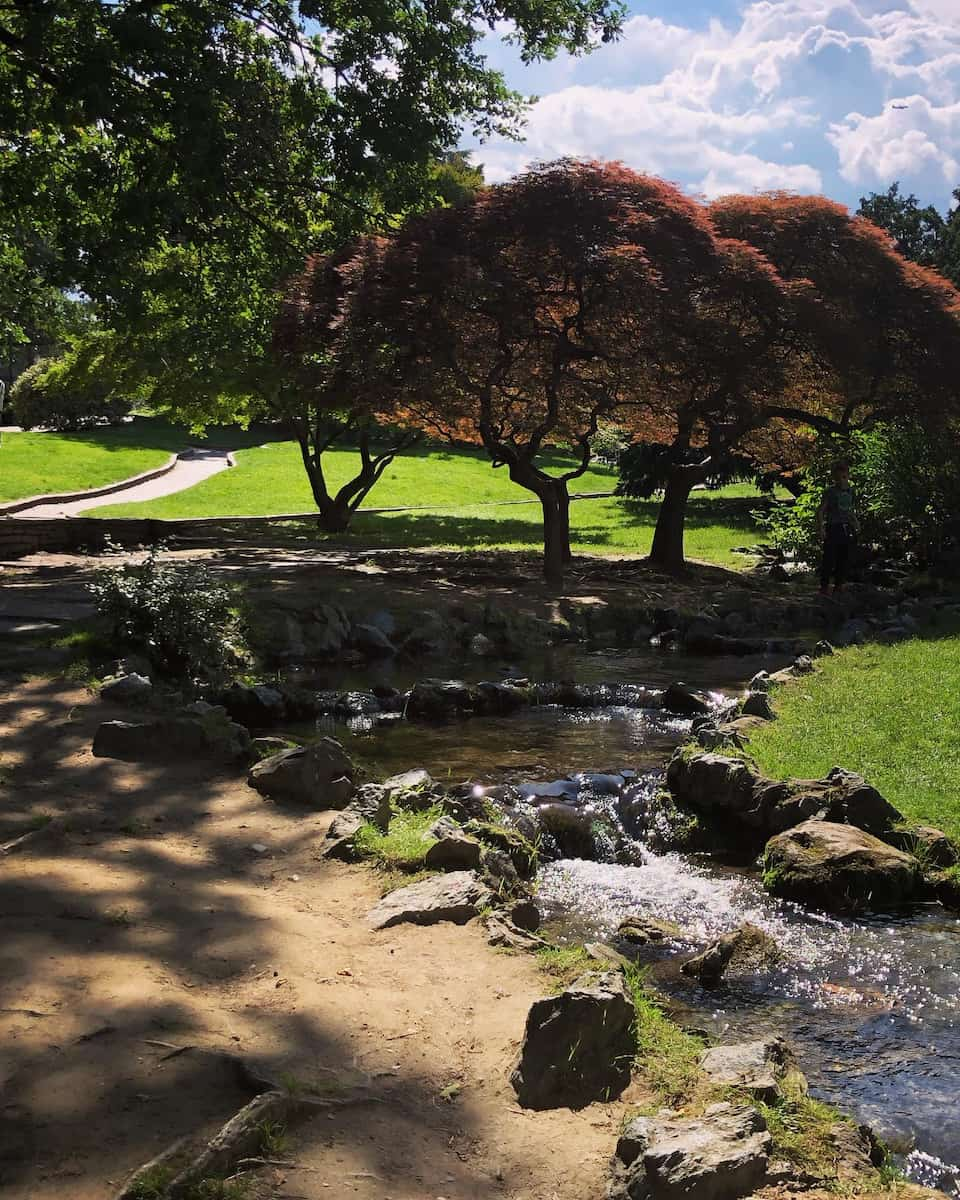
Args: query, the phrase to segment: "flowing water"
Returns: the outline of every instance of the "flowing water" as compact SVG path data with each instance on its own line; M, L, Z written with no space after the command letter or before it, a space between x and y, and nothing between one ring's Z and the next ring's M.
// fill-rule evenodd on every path
M704 858L642 849L640 867L570 859L547 864L540 872L538 897L555 937L582 940L612 939L624 915L636 912L674 921L681 932L675 941L650 953L650 971L687 1023L727 1041L781 1034L791 1043L817 1097L832 1101L872 1127L898 1150L911 1178L960 1197L960 1150L960 921L934 904L888 915L846 919L824 916L767 896L754 872L722 868ZM523 783L588 771L615 772L630 767L656 787L665 758L689 731L689 722L661 712L613 705L589 710L533 708L505 717L476 718L445 725L427 725L398 720L379 726L361 717L338 729L353 754L379 775L423 765L442 782ZM685 659L676 654L588 653L567 648L536 661L505 665L500 674L524 672L532 678L639 684L654 688L678 679L721 696L739 690L756 669L784 665L752 659ZM709 992L677 971L681 957L745 921L762 926L782 947L783 959L765 974L729 974L721 987ZM487 667L463 667L459 677L474 681L497 676ZM366 674L362 686L382 681L405 687L413 678ZM339 676L338 687L362 684Z

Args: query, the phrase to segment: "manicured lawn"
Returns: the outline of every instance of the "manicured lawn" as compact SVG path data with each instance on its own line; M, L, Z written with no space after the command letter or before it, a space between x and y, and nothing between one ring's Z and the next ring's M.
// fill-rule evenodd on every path
M230 448L264 440L264 431L211 430L208 438L192 437L187 430L153 418L138 418L127 424L64 434L33 432L4 434L0 446L0 503L37 495L80 491L106 485L162 465L172 453L194 444Z
M337 542L384 547L538 550L543 544L540 506L501 469L493 469L483 451L420 448L395 460L367 499L367 507L409 507L412 511L359 514L347 535L339 535ZM148 516L168 519L207 516L271 515L312 511L314 506L297 447L290 443L278 443L239 452L237 468L218 474L189 490L147 503L111 506L92 510L92 516ZM691 500L686 549L691 558L732 566L745 566L750 560L731 553L733 547L756 541L757 531L749 512L759 503L756 491L748 485L734 485L716 492L697 491ZM659 501L631 501L608 497L576 501L571 508L572 539L575 552L638 555L648 553ZM611 492L617 480L615 470L597 464L572 485L575 492ZM331 489L347 479L354 469L354 452L343 450L329 454L329 477Z
M820 777L836 764L860 772L912 821L936 826L960 839L960 634L952 631L891 646L852 647L818 663L821 671L780 689L774 702L779 719L751 735L750 749L764 772L775 777Z
M96 515L145 516L170 519L185 517L267 515L311 512L316 508L296 443L279 442L239 452L236 468L217 475L184 492L137 505L113 506L108 510L98 510ZM422 447L400 456L391 464L364 503L371 507L412 506L453 507L490 502L528 499L530 495L511 482L504 469L493 470L485 453L479 451L429 448ZM356 473L358 459L355 451L334 449L324 456L329 489L333 491ZM616 483L616 472L600 465L592 468L573 486L576 491L611 491Z

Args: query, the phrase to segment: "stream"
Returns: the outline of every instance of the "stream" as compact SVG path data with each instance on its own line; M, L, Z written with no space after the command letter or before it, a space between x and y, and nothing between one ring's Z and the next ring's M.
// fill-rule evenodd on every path
M673 921L682 932L677 940L644 951L653 981L668 996L677 1019L727 1042L781 1035L790 1043L816 1097L832 1102L875 1129L898 1154L898 1161L912 1180L960 1196L960 1031L960 920L933 903L895 913L850 919L825 916L766 895L755 872L720 867L704 856L653 852L641 846L639 867L569 858L544 864L538 876L538 898L548 930L556 940L611 940L622 917L634 912ZM440 726L398 720L379 725L359 716L335 727L325 718L320 727L336 734L375 778L422 766L445 785L469 780L484 784L552 780L579 772L618 772L628 767L654 789L671 750L688 735L690 721L656 710L612 706L586 710L544 706L501 717L478 717ZM642 684L655 689L678 679L719 699L738 693L757 670L785 665L757 658L688 658L670 651L592 653L566 647L523 662L492 667L489 663L444 664L450 675L471 681L521 673L533 679ZM679 960L745 920L761 926L785 951L779 966L763 974L729 974L721 986L709 992L678 972ZM376 671L337 676L336 687L409 686L416 676L388 664Z

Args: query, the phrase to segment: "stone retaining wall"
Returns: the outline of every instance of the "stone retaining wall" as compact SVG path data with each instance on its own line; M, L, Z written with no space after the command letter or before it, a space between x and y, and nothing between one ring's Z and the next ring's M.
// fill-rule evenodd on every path
M162 477L171 472L177 464L179 455L173 453L161 467L151 469L137 475L94 488L74 492L38 495L11 502L0 504L0 517L13 515L24 510L46 504L69 503L90 498L115 494Z

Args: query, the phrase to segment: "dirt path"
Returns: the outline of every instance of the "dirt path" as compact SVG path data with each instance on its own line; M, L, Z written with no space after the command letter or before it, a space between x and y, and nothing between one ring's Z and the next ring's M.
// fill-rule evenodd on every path
M475 927L368 931L364 917L379 895L376 875L364 868L318 862L314 856L330 814L286 812L264 802L235 771L217 775L193 763L147 768L89 756L92 734L100 720L128 715L60 682L36 681L5 689L0 704L0 843L37 826L46 815L60 819L32 845L0 858L0 1192L1 1200L106 1200L129 1171L187 1132L214 1129L250 1095L229 1054L290 1080L366 1090L370 1101L323 1116L295 1131L279 1157L287 1164L263 1172L256 1196L393 1200L577 1200L602 1194L601 1179L623 1110L621 1105L533 1114L518 1109L507 1079L529 1005L546 987L532 960L494 952Z

